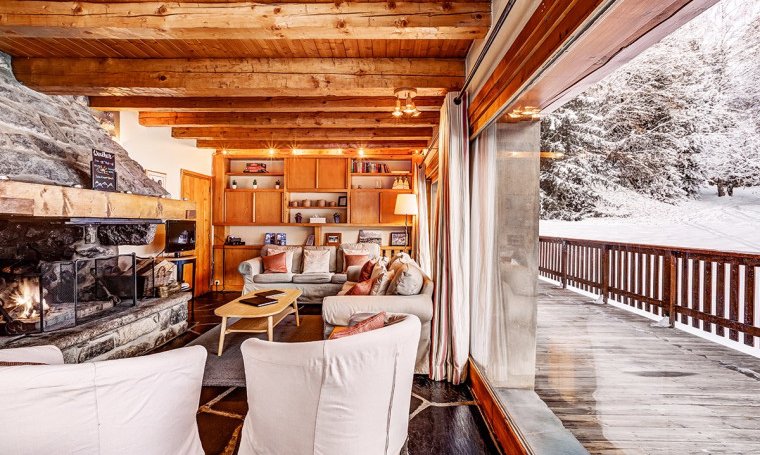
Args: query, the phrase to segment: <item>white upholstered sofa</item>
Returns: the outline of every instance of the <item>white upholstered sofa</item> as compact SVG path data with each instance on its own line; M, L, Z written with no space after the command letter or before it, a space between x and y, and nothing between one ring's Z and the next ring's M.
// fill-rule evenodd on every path
M45 363L41 365L0 366L0 428L4 429L0 438L0 454L35 454L128 455L203 454L196 419L207 349L199 346L182 348L168 352L140 357L79 364L64 364L60 349L53 346L0 350L0 362Z
M239 453L243 455L308 455L398 454L404 446L407 436L411 390L420 323L416 317L407 315L403 320L379 329L334 340L300 343L276 343L253 339L246 340L241 347L245 368L249 409L244 422Z

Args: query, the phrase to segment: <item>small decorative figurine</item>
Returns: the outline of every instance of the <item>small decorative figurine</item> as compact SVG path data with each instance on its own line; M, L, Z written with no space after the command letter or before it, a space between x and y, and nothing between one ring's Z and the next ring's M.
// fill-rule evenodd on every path
M303 216L302 215L299 211L295 216L296 223L302 223Z

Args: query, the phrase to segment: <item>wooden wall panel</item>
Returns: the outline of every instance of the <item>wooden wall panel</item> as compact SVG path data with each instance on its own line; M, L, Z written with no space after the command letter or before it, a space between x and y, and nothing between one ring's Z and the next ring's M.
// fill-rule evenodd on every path
M379 219L380 223L404 223L405 219L403 215L394 215L396 199L399 193L393 192L381 192L379 201L380 209Z
M278 224L282 222L283 207L282 192L278 191L260 191L254 193L254 222L258 224Z
M380 205L380 193L373 191L353 191L351 197L351 223L356 224L366 223L369 224L378 224L380 217L379 209Z
M317 186L317 158L288 158L286 163L287 173L287 187L289 191L298 190L304 190L315 189Z
M259 256L261 249L248 247L244 248L226 247L224 251L223 281L225 290L241 290L244 283L243 278L238 271L239 264L244 261Z
M317 166L317 188L322 189L348 189L348 175L347 177L348 160L344 158L319 158Z
M253 193L241 191L240 192L228 191L225 194L225 223L233 223L248 224L253 222Z

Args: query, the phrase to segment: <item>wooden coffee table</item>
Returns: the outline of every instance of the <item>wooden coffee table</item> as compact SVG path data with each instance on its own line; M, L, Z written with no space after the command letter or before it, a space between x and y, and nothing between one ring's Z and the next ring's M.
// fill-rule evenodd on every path
M269 341L273 341L273 328L287 316L295 313L296 326L300 326L300 322L297 304L297 298L303 293L299 290L295 289L276 290L281 293L267 298L276 299L277 303L261 307L240 303L241 299L254 297L259 293L274 291L270 289L258 291L248 294L215 309L215 315L222 317L218 356L222 355L223 351L225 335L232 332L267 333ZM241 318L228 327L227 324L228 318Z

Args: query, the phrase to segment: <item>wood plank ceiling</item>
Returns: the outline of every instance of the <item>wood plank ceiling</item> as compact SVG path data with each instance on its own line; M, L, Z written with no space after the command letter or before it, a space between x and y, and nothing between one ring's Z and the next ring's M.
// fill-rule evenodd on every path
M464 59L473 40L485 37L490 25L490 0L436 1L432 0L388 1L261 0L257 2L235 2L215 0L170 3L134 0L74 2L23 0L0 1L0 50L13 56L13 69L18 80L34 89L51 94L86 95L95 109L140 111L140 123L146 126L171 126L174 138L197 139L197 146L206 148L257 150L279 148L306 150L363 149L380 153L414 152L429 144L438 124L438 111L446 92L460 88L464 79ZM416 88L420 116L395 118L390 115L395 105L394 90L404 87Z

